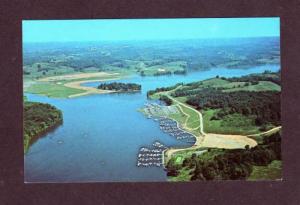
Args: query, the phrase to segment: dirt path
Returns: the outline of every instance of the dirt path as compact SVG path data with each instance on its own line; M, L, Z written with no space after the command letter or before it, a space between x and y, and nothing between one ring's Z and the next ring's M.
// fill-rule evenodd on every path
M173 101L180 105L185 107L197 113L199 117L199 121L200 133L201 135L205 135L205 132L203 130L203 120L202 113L200 111L196 110L193 108L177 100L171 96L169 94L170 91L168 91L167 93L166 91L166 96L169 98ZM190 115L186 113L180 108L181 111L189 117L187 119L191 116ZM187 121L187 120L186 120L185 125ZM177 87L176 89L178 89Z
M261 133L249 135L246 136L248 137L256 137L263 136L267 135L272 134L279 131L282 127L283 126L280 126L273 128L267 131Z

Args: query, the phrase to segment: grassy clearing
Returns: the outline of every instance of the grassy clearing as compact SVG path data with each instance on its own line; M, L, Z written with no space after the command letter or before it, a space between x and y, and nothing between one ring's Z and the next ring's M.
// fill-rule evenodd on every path
M101 81L110 80L114 80L117 78L125 77L126 75L127 74L123 73L111 75L109 73L102 75L104 76L99 75L102 73L90 73L87 72L83 73L76 73L68 74L64 79L64 76L53 76L35 81L30 80L26 79L24 81L24 91L30 93L31 93L48 96L48 97L61 98L66 98L73 95L85 93L87 91L86 90L78 88L74 88L65 86L66 82L67 83L82 81L93 81L97 80ZM70 78L69 74L70 75L72 75Z
M272 180L281 179L282 177L282 161L277 160L273 160L268 166L253 166L253 170L251 174L248 178L247 180L253 181L260 180Z
M205 87L209 86L214 87L221 87L229 83L229 81L221 79L222 78L213 78L206 80L202 81L202 85L198 87Z
M187 101L188 97L176 97L176 101L177 100L180 102L185 103Z
M160 93L154 93L153 95L149 96L150 99L155 100L159 99L160 97Z
M241 83L240 83L240 87L236 86L238 85L232 85L233 83L231 83L226 86L230 87L232 88L224 90L224 92L228 92L243 91L241 90L248 91L252 91L256 92L263 91L280 91L281 89L282 88L278 85L272 82L268 81L260 81L259 83L255 85L251 85L245 86L245 84L244 82L242 86ZM235 82L234 84L236 84L240 82Z
M187 114L188 116L189 114L188 121L187 119L186 125L187 127L192 129L196 128L200 125L200 121L198 113L194 110L192 110L181 105L178 105L182 108L183 112Z
M177 121L178 123L183 124L184 124L185 120L186 122L187 115L186 117L183 113L179 112L181 113L171 114L169 114L168 117L172 119Z
M188 169L184 168L182 169L181 169L179 174L178 175L178 176L174 177L170 177L169 176L168 181L174 182L177 182L190 181L191 177L190 173L193 172L193 169Z
M143 66L142 67L141 71L147 76L150 76L161 73L168 72L174 73L176 71L184 71L186 66L186 62L182 61L173 61L175 62L165 63L160 65L156 65L147 67Z
M213 116L220 110L218 109L209 109L207 110L203 110L202 113L203 115L204 131L208 133L229 134L245 135L257 133L259 132L258 127L254 125L254 118L248 117L242 115L237 113L225 116L222 120L210 120L212 116Z
M171 157L175 159L175 163L177 164L181 164L185 158L193 156L191 155L194 154L198 155L201 154L203 155L207 150L207 149L203 147L204 148L198 148L190 150L189 149L185 150L182 150L175 153L173 153L175 154ZM182 160L179 160L180 159Z
M83 93L86 91L77 89L65 87L63 84L59 84L46 82L38 82L34 84L24 90L26 92L35 94L44 95L49 97L60 98L65 98L71 95L82 93Z

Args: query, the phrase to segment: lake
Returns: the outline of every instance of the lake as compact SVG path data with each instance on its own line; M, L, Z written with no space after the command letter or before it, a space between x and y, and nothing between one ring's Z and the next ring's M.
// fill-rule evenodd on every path
M202 71L192 72L185 76L180 75L149 77L133 76L117 81L120 82L128 82L142 84L142 91L138 93L106 94L85 96L69 99L57 99L26 93L29 101L48 103L54 105L63 112L63 124L38 140L31 146L28 152L25 156L25 182L106 182L129 181L167 181L166 173L162 167L137 167L137 155L140 148L144 146L151 146L152 143L158 140L167 146L186 147L191 145L191 143L177 140L173 137L161 131L157 122L146 117L136 110L143 107L145 103L150 102L146 96L147 91L159 87L170 86L182 82L187 83L202 80L213 77L217 75L227 77L240 76L252 73L259 73L265 70L277 71L280 65L269 65L265 66L254 67L250 69L234 69L216 68L206 71ZM85 83L86 86L96 86L100 83Z

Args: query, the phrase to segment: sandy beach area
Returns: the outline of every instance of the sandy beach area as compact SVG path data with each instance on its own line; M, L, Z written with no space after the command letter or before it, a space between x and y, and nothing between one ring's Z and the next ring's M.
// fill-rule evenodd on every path
M37 80L38 81L45 82L49 82L63 80L72 80L88 78L93 78L97 77L101 78L105 77L109 78L113 77L117 75L119 75L119 73L114 73L100 72L96 72L94 73L82 73L70 74L55 76L47 77Z

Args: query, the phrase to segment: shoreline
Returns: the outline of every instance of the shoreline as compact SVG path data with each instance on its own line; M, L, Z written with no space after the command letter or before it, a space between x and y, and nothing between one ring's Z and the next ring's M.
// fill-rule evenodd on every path
M112 80L118 80L121 78L109 78L111 79L107 79L91 80L87 80L77 81L66 83L63 85L66 87L77 89L85 91L86 92L70 95L69 94L68 98L72 98L86 95L95 94L100 94L113 93L118 91L109 90L105 90L99 89L94 87L82 86L83 83L96 82L100 82Z
M163 154L165 164L163 166L165 167L169 160L173 154L179 151L187 150L191 150L201 148L213 148L234 149L243 148L247 145L251 146L249 147L254 147L258 145L258 142L247 135L238 135L224 134L206 133L204 132L203 121L202 113L200 111L196 110L190 106L178 101L169 95L170 91L166 91L166 96L174 102L185 107L195 111L199 116L200 125L199 126L200 130L199 135L195 135L191 133L196 139L194 144L190 147L186 148L169 148L163 152L164 156ZM182 129L187 132L190 133L188 128L184 129L185 126L182 126ZM186 115L188 115L182 111L184 110L180 110ZM176 120L177 124L179 124L180 123ZM174 89L176 90L178 87Z
M25 156L28 152L30 148L38 139L42 138L47 134L53 131L57 128L63 124L63 118L61 119L53 124L53 125L50 126L38 133L28 138L31 138L28 140L28 144L25 148L24 146L24 154Z

